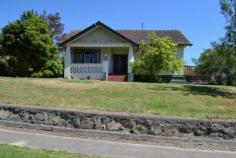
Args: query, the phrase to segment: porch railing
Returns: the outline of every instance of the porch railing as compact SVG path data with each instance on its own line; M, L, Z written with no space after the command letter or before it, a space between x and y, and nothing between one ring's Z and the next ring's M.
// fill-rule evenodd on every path
M104 75L103 64L101 63L97 64L71 64L70 67L70 73L72 78L77 79L84 79L88 78L97 79L104 79Z
M103 73L103 64L71 64L70 68L70 72L73 73L88 73L86 74L93 73Z

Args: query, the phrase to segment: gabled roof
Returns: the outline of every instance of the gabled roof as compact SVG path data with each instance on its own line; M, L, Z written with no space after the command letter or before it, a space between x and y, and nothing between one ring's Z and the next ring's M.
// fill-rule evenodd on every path
M80 36L85 33L94 28L98 26L100 26L114 33L120 37L126 40L135 45L137 45L141 44L142 41L147 42L148 34L152 32L155 32L155 34L161 37L170 37L171 40L175 43L179 45L187 45L191 46L192 44L182 33L181 31L177 30L114 30L104 24L99 21L98 22L94 24L83 30L75 30L66 35L60 40L58 44L61 46L63 46L67 43L72 41Z
M158 36L161 37L168 37L175 43L179 45L192 45L190 41L183 35L181 31L177 30L115 30L124 36L130 39L136 43L139 44L141 44L142 41L147 42L148 35L153 32Z

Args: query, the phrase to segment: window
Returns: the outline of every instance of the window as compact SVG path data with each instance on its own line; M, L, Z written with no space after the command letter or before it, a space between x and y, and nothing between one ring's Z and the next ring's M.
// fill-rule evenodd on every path
M84 61L84 55L82 50L78 50L78 51L77 55L78 53L77 57L78 55L77 63L83 63Z
M84 53L84 63L92 63L91 60L91 50L85 50Z
M80 49L72 48L72 63L100 63L100 50L98 49Z
M100 54L99 50L93 50L92 55L92 63L100 63Z

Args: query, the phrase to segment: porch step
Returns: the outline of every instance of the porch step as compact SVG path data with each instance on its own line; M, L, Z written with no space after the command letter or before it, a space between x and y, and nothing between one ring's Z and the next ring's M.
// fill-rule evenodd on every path
M116 81L120 82L124 81L128 81L128 76L126 75L108 75L108 79L106 80L111 81Z

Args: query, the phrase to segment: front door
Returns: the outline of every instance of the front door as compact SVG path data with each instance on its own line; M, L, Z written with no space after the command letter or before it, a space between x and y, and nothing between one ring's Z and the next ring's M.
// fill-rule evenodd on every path
M113 73L116 74L127 74L128 64L128 55L126 54L114 54L113 57Z

